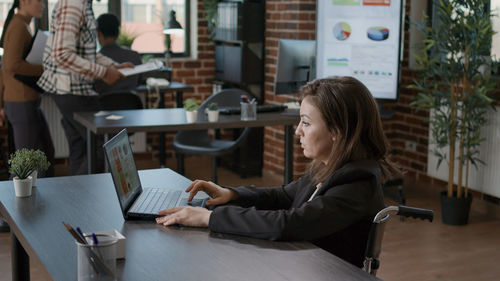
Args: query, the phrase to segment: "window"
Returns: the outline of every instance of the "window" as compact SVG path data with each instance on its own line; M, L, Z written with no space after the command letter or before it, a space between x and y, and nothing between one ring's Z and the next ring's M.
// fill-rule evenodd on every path
M189 0L121 0L121 11L122 31L136 37L131 48L141 53L164 53L166 49L165 43L166 39L163 33L163 27L169 16L171 10L176 11L176 18L183 28L184 32L171 35L171 49L175 56L185 56L189 55L189 45L188 41L190 24L186 24L189 17Z
M500 0L491 0L490 4L492 13L496 15L492 17L492 22L493 30L497 32L492 38L492 44L491 55L496 56L497 61L499 61L500 59L500 19L499 15L500 11Z
M166 38L163 32L164 25L167 20L171 10L176 11L176 18L183 28L183 33L171 34L171 48L174 57L185 57L190 55L190 33L191 25L189 21L190 17L190 4L191 0L102 0L93 2L94 13L96 18L100 15L109 11L121 16L121 32L126 33L135 38L130 48L144 54L163 54L166 50L165 42ZM4 8L3 3L6 5L5 18L12 0L0 0L0 24L3 19ZM58 0L48 0L48 11L47 15L49 24L51 19L53 9Z

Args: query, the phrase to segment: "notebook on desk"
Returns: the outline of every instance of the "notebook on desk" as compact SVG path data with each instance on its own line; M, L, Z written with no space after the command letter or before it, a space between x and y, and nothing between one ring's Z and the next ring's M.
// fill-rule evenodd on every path
M208 198L197 198L188 203L188 194L181 190L175 190L160 188L142 188L138 173L133 156L127 132L124 128L120 133L104 144L104 149L107 160L112 176L115 188L123 215L126 220L154 220L158 215L158 211L176 206L189 205L205 207L205 203Z

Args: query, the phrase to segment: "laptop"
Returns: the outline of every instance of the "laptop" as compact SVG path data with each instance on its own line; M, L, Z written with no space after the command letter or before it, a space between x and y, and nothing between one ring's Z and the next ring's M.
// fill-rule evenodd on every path
M173 207L187 205L204 207L208 197L194 199L190 202L186 201L190 195L182 190L165 189L160 187L156 188L142 188L130 144L127 131L124 129L103 145L106 157L112 176L115 188L123 215L126 220L154 220L158 216L158 211Z

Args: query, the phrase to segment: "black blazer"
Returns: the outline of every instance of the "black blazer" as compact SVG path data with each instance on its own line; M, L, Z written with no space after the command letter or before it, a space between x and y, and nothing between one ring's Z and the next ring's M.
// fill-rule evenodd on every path
M210 217L209 226L210 230L214 232L233 234L272 240L307 240L318 246L359 267L362 266L367 239L373 217L385 206L380 182L381 170L377 161L370 160L361 160L348 163L336 171L327 179L311 201L307 202L316 189L308 175L285 186L270 188L242 187L230 188L239 194L239 198L231 203L236 205L225 205L215 208Z

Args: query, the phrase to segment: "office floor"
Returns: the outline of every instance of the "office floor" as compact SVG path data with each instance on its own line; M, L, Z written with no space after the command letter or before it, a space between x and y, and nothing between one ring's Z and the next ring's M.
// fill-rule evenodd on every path
M441 223L438 191L425 183L406 182L405 191L407 195L407 204L413 206L433 209L436 213L435 221L431 224L427 221L408 219L401 221L397 218L390 220L386 229L381 260L381 268L376 276L384 280L416 280L420 281L435 280L496 280L500 274L500 268L497 264L500 259L500 206L493 206L478 200L474 200L469 225L460 227L448 226ZM262 178L241 179L230 171L226 169L219 169L219 182L224 185L235 185L254 184L258 186L280 185L283 177L265 173ZM198 157L188 157L186 161L187 178L195 178L210 179L210 162L208 158ZM10 271L10 238L8 233L0 233L0 281L11 280ZM31 272L32 280L49 280L40 265L32 262ZM155 163L147 159L139 159L137 164L140 169L155 168ZM64 166L56 167L58 175L66 172ZM168 167L175 169L175 162L167 162ZM394 200L387 198L387 205L395 204Z

